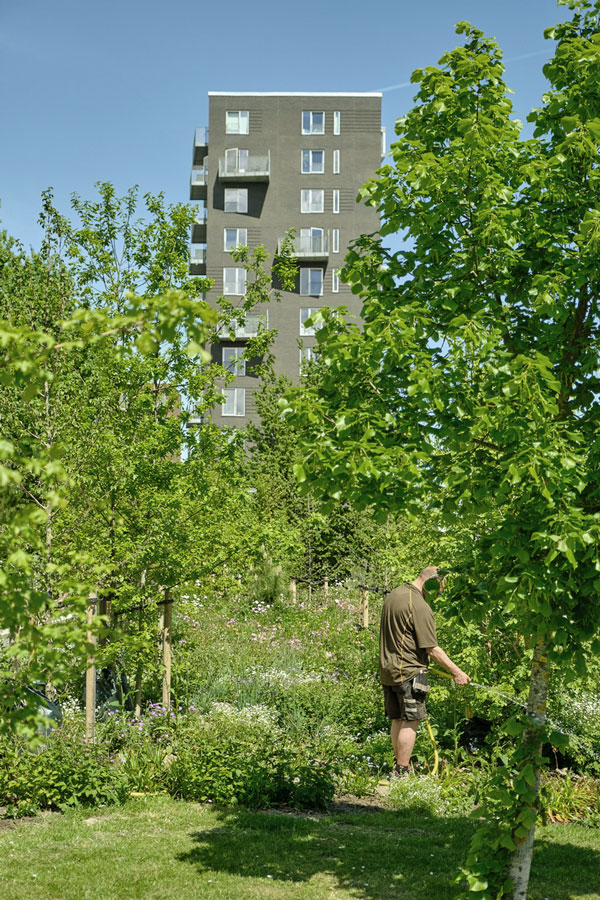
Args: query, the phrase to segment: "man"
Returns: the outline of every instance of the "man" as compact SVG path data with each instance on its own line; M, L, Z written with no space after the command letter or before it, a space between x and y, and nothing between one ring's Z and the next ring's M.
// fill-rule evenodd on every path
M433 579L437 580L437 596L444 587L445 581L437 566L430 566L423 569L414 581L393 590L385 597L381 616L379 672L383 688L386 714L392 720L391 735L396 763L391 777L406 776L412 772L410 760L420 722L427 717L425 699L429 689L427 674L430 659L444 667L454 678L454 683L460 686L470 683L471 678L456 665L438 645L433 613L425 598L424 584Z

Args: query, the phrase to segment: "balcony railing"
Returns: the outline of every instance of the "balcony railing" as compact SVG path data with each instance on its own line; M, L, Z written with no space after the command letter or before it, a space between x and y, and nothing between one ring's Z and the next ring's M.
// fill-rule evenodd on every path
M191 261L200 264L206 264L206 247L201 248L192 248L191 250L190 257Z
M209 141L209 131L208 127L204 126L200 126L195 129L195 145L198 146L204 145L208 145Z
M190 179L190 200L206 200L207 196L208 171L206 166L192 168Z
M247 313L242 323L233 322L231 326L223 325L218 329L218 335L223 339L228 339L233 333L236 340L252 339L268 328L268 312L259 314L257 313Z
M201 244L206 242L207 224L207 210L205 206L197 210L194 222L192 225L191 242L194 244Z
M192 246L190 253L190 261L189 270L191 275L202 275L206 274L206 247L196 247Z
M268 182L270 177L270 151L267 155L255 156L248 156L244 158L239 157L234 160L227 159L227 156L219 160L219 178L224 181L261 181Z
M192 186L204 186L207 184L208 172L206 167L194 167L192 169L190 182Z
M207 127L197 127L195 131L193 159L195 165L199 165L206 156L208 152L208 148L209 132Z
M292 239L291 250L293 256L300 259L328 259L329 255L329 233L324 233L321 235L301 236L297 236ZM284 239L278 240L278 252L281 252Z

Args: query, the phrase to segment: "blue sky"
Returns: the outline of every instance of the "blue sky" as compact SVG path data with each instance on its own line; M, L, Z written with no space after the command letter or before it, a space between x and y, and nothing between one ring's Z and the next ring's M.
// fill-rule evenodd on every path
M142 193L164 191L168 202L187 201L194 126L207 124L208 90L365 91L383 90L383 122L392 136L394 120L410 107L414 86L405 87L413 69L436 63L442 53L460 42L453 28L457 21L467 19L498 40L507 61L507 83L516 93L513 99L517 115L524 119L531 107L538 104L546 84L540 68L551 54L553 43L543 39L543 29L569 16L554 0L381 0L373 5L355 0L329 0L307 6L274 0L231 0L227 3L155 0L0 0L0 226L28 245L39 246L40 191L52 185L60 209L67 213L71 192L92 198L96 181L112 181L120 192L137 183Z

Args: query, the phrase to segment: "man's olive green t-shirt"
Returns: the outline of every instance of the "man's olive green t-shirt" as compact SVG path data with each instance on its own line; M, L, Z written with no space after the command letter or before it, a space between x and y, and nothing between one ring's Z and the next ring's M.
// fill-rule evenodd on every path
M411 679L430 664L426 649L437 646L436 628L433 613L419 589L412 585L406 584L393 590L385 597L382 610L380 632L380 651L379 668L381 683L385 685L395 685Z

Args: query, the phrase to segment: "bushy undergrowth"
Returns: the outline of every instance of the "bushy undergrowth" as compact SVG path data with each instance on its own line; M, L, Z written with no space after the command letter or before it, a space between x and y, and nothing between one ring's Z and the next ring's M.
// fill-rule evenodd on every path
M62 740L50 740L43 752L33 753L24 745L20 744L2 747L0 761L0 803L6 806L6 816L32 815L41 809L62 809L78 806L98 806L123 802L129 798L131 789L126 773L116 766L104 746L89 746Z
M324 808L333 796L335 788L333 762L312 758L307 749L292 745L267 709L261 707L239 711L225 704L215 704L209 715L203 715L193 709L185 712L153 707L144 719L138 720L115 714L99 725L97 744L87 746L83 739L83 715L79 712L66 718L65 726L50 735L45 746L38 752L32 752L23 744L4 745L0 753L0 803L6 806L8 815L29 814L43 808L60 809L70 806L96 806L122 802L133 792L163 792L188 800L252 806L270 806L283 803L299 807Z
M140 718L114 710L98 721L95 746L85 745L83 714L77 702L63 704L64 722L38 754L12 743L0 747L0 803L14 816L37 809L119 802L132 792L165 792L184 799L253 806L291 805L324 808L335 792L367 795L391 769L393 756L377 673L378 602L372 599L370 628L359 629L357 597L339 587L326 598L319 596L293 604L281 595L270 603L190 596L180 599L174 623L174 706L169 710L151 701L160 690L155 669L146 670L144 710ZM410 787L394 787L391 800L399 807L419 802L431 812L468 812L484 793L486 781L509 740L497 727L508 714L507 702L497 694L468 688L458 691L445 679L434 679L428 707L441 762L440 777L432 778L434 751L425 728L419 731L413 759L421 777ZM597 813L597 782L583 776L600 756L600 727L585 722L595 698L589 686L582 685L569 695L556 691L550 713L576 731L580 777L547 778L542 794L550 820L592 820ZM442 619L440 640L476 679L516 698L526 682L525 674L493 667L487 642L477 650L477 635L445 631Z

